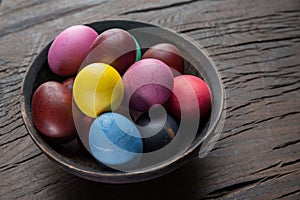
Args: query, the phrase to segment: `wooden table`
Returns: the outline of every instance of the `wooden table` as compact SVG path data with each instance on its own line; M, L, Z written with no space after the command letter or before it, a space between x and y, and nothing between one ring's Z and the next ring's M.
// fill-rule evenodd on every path
M0 169L0 199L89 199L85 197L100 199L208 199L212 198L237 199L300 199L300 0L222 0L218 1L176 0L138 0L109 1L49 0L5 0L1 1L0 25ZM129 19L140 20L160 25L190 36L204 48L216 63L222 77L227 96L227 115L222 135L214 149L203 159L195 159L180 169L157 179L135 184L111 185L84 180L67 173L52 163L36 146L28 134L21 117L19 100L21 83L26 70L41 48L66 27L76 24L88 23L107 19Z

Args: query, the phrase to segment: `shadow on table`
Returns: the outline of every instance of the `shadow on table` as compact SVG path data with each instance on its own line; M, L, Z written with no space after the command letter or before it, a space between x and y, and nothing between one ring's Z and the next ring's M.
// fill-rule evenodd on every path
M64 189L58 191L62 191L62 194L55 194L59 197L65 196L69 199L132 199L195 199L199 198L201 194L201 189L206 180L201 172L205 168L203 160L193 159L193 160L174 172L158 178L144 182L127 184L107 184L94 182L74 177L74 183L72 180L72 185L69 185L67 191L73 191L67 194L66 194Z

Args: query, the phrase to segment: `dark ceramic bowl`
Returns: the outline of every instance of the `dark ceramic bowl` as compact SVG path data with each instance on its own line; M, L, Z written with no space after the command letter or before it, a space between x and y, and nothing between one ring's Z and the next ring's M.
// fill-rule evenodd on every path
M111 20L109 21L101 21L92 23L87 25L93 28L99 33L111 28L119 28L127 30L133 34L138 41L142 41L141 47L149 47L157 43L164 42L172 43L180 49L185 59L185 74L193 74L202 77L210 87L212 98L212 108L209 115L202 123L195 138L186 151L172 159L167 160L154 167L144 170L140 170L129 172L123 172L111 170L101 167L93 158L90 154L83 150L71 145L73 144L59 145L53 144L43 138L34 126L32 121L31 108L31 102L33 94L37 87L43 83L50 80L62 81L62 78L55 75L49 70L47 59L47 55L51 42L37 55L32 64L28 69L23 81L21 95L21 109L24 122L30 135L39 148L53 161L68 172L77 176L94 181L112 183L126 183L143 181L158 177L168 173L178 168L196 156L197 156L200 148L203 143L203 139L213 135L218 124L223 110L224 96L223 88L220 77L214 64L211 60L197 44L187 37L170 30L150 24L142 22L123 20Z

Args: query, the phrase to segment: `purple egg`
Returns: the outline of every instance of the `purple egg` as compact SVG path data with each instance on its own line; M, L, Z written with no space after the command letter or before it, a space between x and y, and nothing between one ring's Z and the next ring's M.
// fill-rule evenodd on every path
M125 96L124 100L125 104L138 111L148 111L151 106L157 104L162 105L169 99L174 82L172 72L168 66L164 63L156 59L149 58L147 59L143 59L133 64L126 72L123 77L123 80L125 92Z
M57 36L53 42L49 50L48 56L48 60L49 66L52 72L60 76L71 76L76 74L79 68L90 50L92 44L97 37L98 36L97 32L93 29L87 26L81 25L75 25L77 26L72 26L66 29Z

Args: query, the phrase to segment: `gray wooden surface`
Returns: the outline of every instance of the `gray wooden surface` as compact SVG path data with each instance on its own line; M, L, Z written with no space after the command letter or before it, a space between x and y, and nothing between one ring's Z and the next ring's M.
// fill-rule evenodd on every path
M153 199L208 199L212 198L231 199L300 199L300 19L300 0L222 0L216 1L178 0L147 0L100 1L90 0L83 1L75 0L2 0L0 8L0 199ZM222 76L227 95L227 117L221 138L211 153L203 159L195 159L175 172L154 180L134 184L114 185L90 182L70 175L52 163L36 146L28 134L21 117L19 101L21 84L25 71L38 52L53 38L66 27L76 24L88 23L105 19L133 19L149 22L170 28L191 37L201 45L215 61Z

